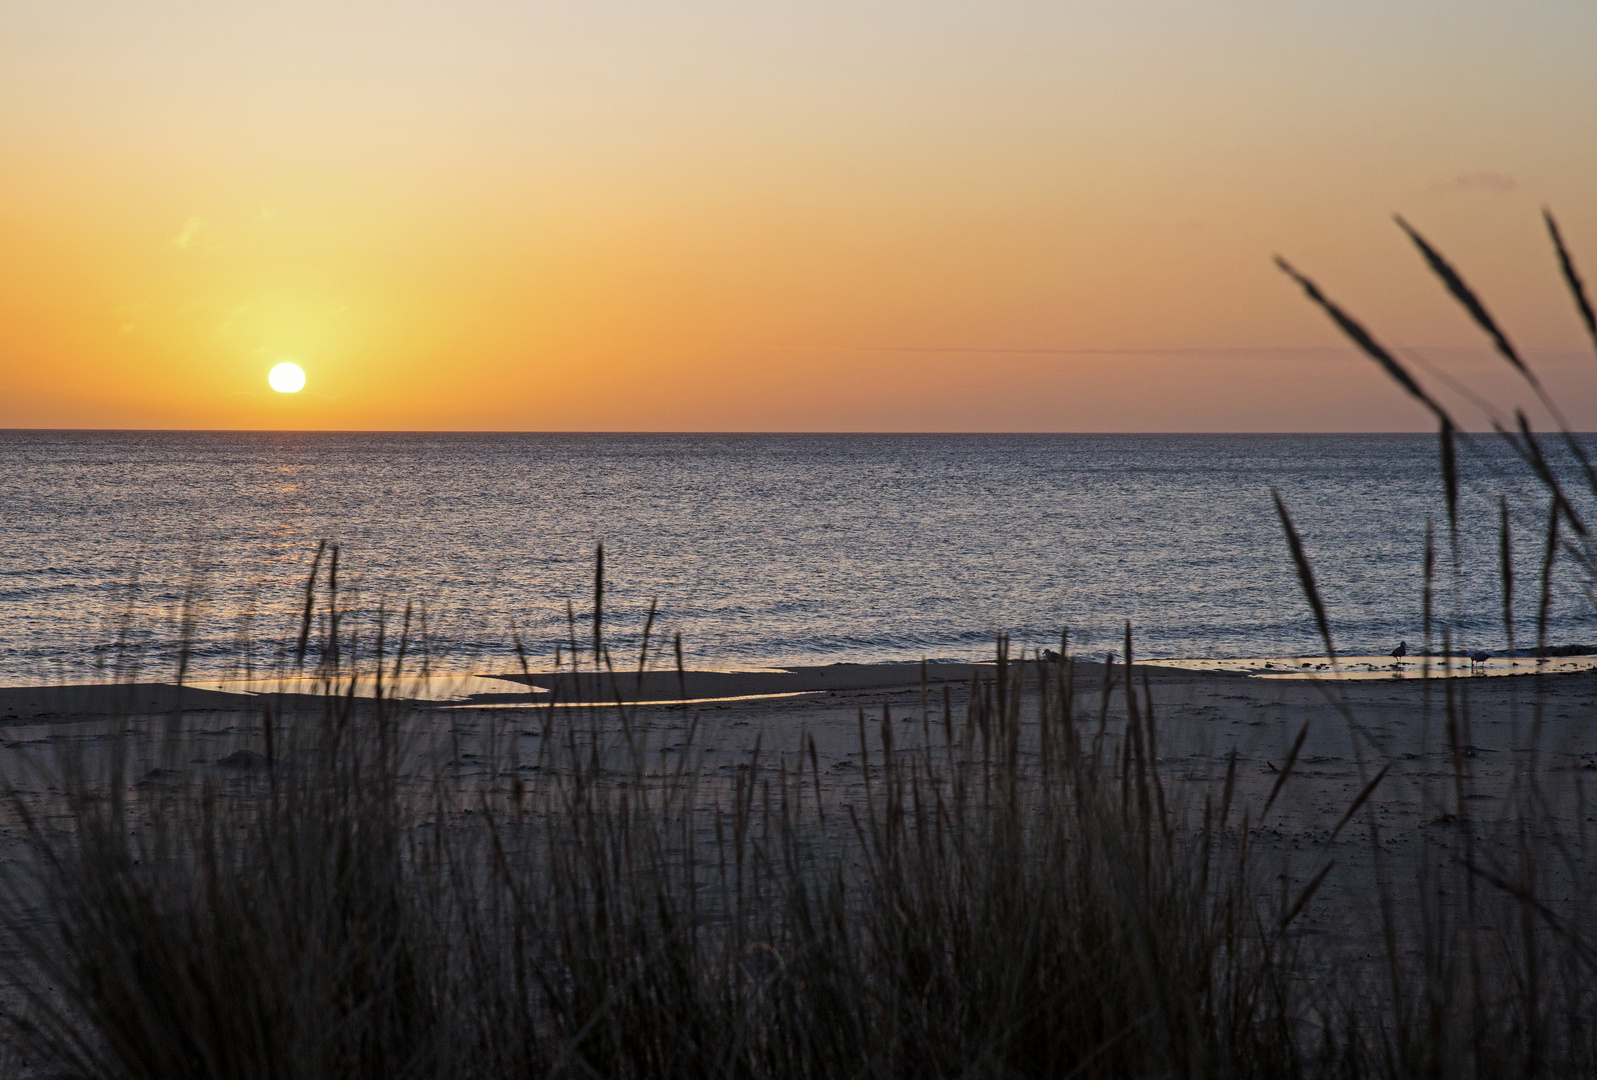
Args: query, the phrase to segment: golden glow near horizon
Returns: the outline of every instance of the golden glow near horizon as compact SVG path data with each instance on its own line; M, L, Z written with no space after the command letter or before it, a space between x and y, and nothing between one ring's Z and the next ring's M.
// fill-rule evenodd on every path
M1589 281L1597 278L1597 142L1590 138L1597 5L1576 2L1323 5L1159 0L1121 5L889 3L754 6L699 0L676 5L411 2L373 13L350 2L212 5L180 0L129 6L0 4L0 367L0 426L92 427L822 430L1363 430L1427 428L1427 417L1343 342L1269 263L1284 253L1439 386L1455 377L1519 405L1525 397L1389 220L1399 211L1459 263L1580 427L1597 427L1597 370L1542 233L1540 206L1552 206ZM259 374L286 355L313 367L315 393L276 394Z
M268 383L274 391L286 394L297 393L305 387L306 379L303 369L291 362L282 362L273 367L268 375Z

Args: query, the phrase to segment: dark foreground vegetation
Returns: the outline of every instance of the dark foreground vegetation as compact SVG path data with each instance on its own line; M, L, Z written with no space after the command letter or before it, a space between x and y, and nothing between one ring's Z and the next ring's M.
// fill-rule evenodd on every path
M1266 793L1222 751L1207 774L1171 772L1173 732L1160 725L1144 669L1121 662L1079 687L1074 663L1011 662L1001 640L994 675L959 693L926 694L913 716L858 717L858 768L821 767L813 738L714 758L693 738L691 713L676 710L668 736L643 705L549 707L491 714L468 732L454 717L348 693L352 672L403 674L393 650L330 639L336 605L323 620L320 708L265 712L238 725L246 745L211 768L191 768L194 718L121 720L41 761L49 780L10 800L26 851L0 866L13 1072L95 1078L1082 1076L1531 1076L1597 1072L1597 950L1586 920L1595 872L1584 864L1586 807L1577 772L1553 790L1529 774L1496 820L1474 816L1466 721L1449 693L1442 707L1452 769L1418 858L1391 860L1377 812L1385 769L1373 770L1295 879L1268 838L1304 741L1300 733ZM1351 948L1318 946L1297 929L1313 913L1345 829L1374 855L1375 918Z
M812 743L746 751L733 768L711 767L695 740L663 745L630 705L527 710L463 746L447 719L346 692L355 669L398 677L402 649L343 638L334 596L320 631L320 708L264 713L229 774L184 769L182 719L151 733L145 758L168 755L170 768L134 769L130 751L81 749L52 758L48 798L13 797L8 808L25 844L0 870L11 995L12 1070L92 1078L706 1077L1561 1076L1597 1073L1597 933L1582 919L1592 882L1579 772L1550 785L1532 771L1491 823L1472 814L1467 723L1449 692L1443 709L1452 762L1427 855L1388 865L1376 809L1386 768L1372 768L1332 835L1356 828L1371 847L1376 919L1359 954L1315 949L1297 933L1331 867L1328 861L1288 889L1257 839L1297 761L1299 739L1265 799L1239 797L1234 755L1214 777L1168 776L1153 698L1125 662L1098 687L1076 687L1072 664L1010 663L1001 641L995 679L922 708L914 746L894 747L895 723L859 718L861 769L821 772ZM1566 552L1590 584L1589 533L1524 416L1500 427L1549 496L1539 644L1554 561ZM1457 503L1454 422L1371 336L1299 276L1315 301L1438 417L1450 508ZM1277 502L1312 610L1335 653L1309 566L1281 502ZM1477 302L1466 307L1515 366L1524 365ZM1562 432L1581 482L1597 487L1576 439ZM1416 237L1436 272L1463 301L1464 284ZM1560 242L1564 269L1589 327L1591 312ZM1513 626L1505 513L1505 619ZM312 625L310 603L296 655L304 662Z

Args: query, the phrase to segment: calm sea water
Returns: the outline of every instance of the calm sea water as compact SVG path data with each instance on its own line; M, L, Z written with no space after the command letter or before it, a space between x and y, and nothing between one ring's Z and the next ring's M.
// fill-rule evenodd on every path
M507 668L517 627L535 663L547 663L568 634L567 603L588 638L595 545L606 545L608 640L631 663L650 600L659 601L657 633L682 635L689 664L716 667L987 656L998 630L1029 646L1056 644L1065 626L1082 652L1115 648L1126 618L1149 657L1285 655L1319 649L1269 496L1279 487L1306 541L1343 651L1381 652L1421 636L1421 565L1426 515L1444 520L1433 438L1423 436L775 436L0 432L0 684L91 677L125 642L149 675L170 674L185 595L197 597L193 665L206 674L271 671L294 627L313 551L322 537L340 545L340 590L355 623L369 626L378 605L426 604L428 633L445 669ZM1438 605L1466 646L1503 647L1496 497L1506 493L1516 512L1520 641L1532 639L1545 500L1500 444L1487 440L1462 458L1466 479L1460 569L1442 574ZM1555 580L1553 641L1597 641L1593 604L1572 567Z

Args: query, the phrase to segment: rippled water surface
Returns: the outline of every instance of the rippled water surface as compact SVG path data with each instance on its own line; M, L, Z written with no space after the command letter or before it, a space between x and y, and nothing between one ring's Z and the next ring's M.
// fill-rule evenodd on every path
M539 666L568 638L568 601L582 642L590 640L594 546L606 545L608 641L631 664L650 599L659 600L658 633L681 633L689 664L714 667L985 656L1000 629L1026 645L1056 644L1064 626L1082 650L1112 648L1129 617L1148 656L1249 656L1321 651L1269 498L1279 487L1311 553L1339 644L1358 653L1421 637L1421 565L1426 515L1435 515L1446 547L1434 438L1423 436L771 436L0 432L0 683L90 677L125 641L152 675L170 674L185 594L197 596L193 667L209 674L271 670L294 627L317 540L340 544L340 591L353 625L370 626L377 604L426 603L428 636L446 668L508 667L515 626ZM1500 444L1485 440L1461 458L1466 479L1459 573L1443 568L1437 604L1468 646L1502 647L1496 496L1506 493L1515 511L1519 637L1533 638L1545 500ZM1591 605L1573 568L1554 578L1554 641L1597 641Z

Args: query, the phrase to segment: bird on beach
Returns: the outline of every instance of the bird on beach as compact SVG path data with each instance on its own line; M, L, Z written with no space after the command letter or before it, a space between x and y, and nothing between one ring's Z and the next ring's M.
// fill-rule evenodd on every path
M1477 650L1469 654L1469 658L1472 667L1483 664L1489 659L1491 655L1488 651L1482 650Z
M1406 640L1402 640L1399 644L1389 655L1395 659L1399 659L1407 656L1407 649Z

